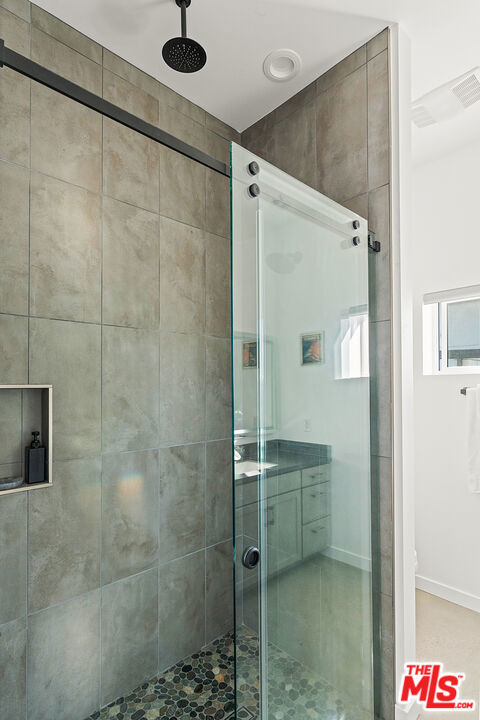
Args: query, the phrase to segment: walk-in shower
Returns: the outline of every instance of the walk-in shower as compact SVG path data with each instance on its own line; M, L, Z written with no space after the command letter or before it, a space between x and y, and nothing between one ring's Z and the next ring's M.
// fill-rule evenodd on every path
M368 233L366 221L242 148L232 144L232 254L234 438L236 638L237 707L263 720L281 718L341 718L347 720L368 720L373 717L370 516L370 453L368 351Z
M374 72L386 66L386 46L376 41L368 61L366 45L339 70L330 71L241 134L155 79L27 1L0 7L0 80L2 127L0 138L0 339L0 478L17 478L21 485L0 491L0 718L30 720L209 720L373 720L373 640L376 597L372 594L370 483L370 406L375 420L371 456L386 454L374 441L381 421L374 405L390 406L369 378L369 320L385 323L380 292L369 305L367 220L388 240L388 222L378 208L389 193L383 173L352 179L345 156L329 166L333 147L345 150L360 108L355 169L367 176L367 65L369 61L370 120L379 104ZM26 484L23 463L31 432L39 432L48 458L48 483ZM380 277L390 258L370 254L370 269ZM380 141L368 145L379 161L388 157ZM342 127L346 99L356 110ZM178 0L184 16L188 1ZM332 195L351 210L325 197Z

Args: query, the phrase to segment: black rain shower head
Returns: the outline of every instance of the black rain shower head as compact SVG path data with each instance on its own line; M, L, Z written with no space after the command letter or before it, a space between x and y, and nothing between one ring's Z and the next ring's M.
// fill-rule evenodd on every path
M164 44L162 51L163 58L167 65L174 70L185 73L193 73L203 68L206 62L207 58L206 52L202 46L194 40L187 37L186 20L186 9L191 5L191 0L175 0L176 4L181 8L181 37L176 37L169 40Z

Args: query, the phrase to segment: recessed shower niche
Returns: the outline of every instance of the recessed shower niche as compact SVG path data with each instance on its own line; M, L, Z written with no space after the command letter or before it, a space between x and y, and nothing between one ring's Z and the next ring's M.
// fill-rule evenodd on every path
M14 493L52 485L52 385L0 385L0 494Z

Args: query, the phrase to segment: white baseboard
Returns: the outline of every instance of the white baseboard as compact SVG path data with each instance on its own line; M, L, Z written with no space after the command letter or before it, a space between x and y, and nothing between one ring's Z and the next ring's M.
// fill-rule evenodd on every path
M369 572L371 571L371 559L367 557L333 546L329 546L326 550L322 551L322 554L330 558Z
M416 577L416 588L437 596L476 612L480 612L480 597L468 593L458 589L422 576L417 574Z

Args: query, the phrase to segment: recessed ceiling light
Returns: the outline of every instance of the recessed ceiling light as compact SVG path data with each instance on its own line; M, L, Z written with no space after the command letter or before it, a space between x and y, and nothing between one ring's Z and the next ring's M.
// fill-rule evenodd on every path
M270 53L265 59L263 65L264 74L270 79L277 82L284 82L289 80L296 76L299 72L302 64L301 59L298 53L289 49L280 49Z

